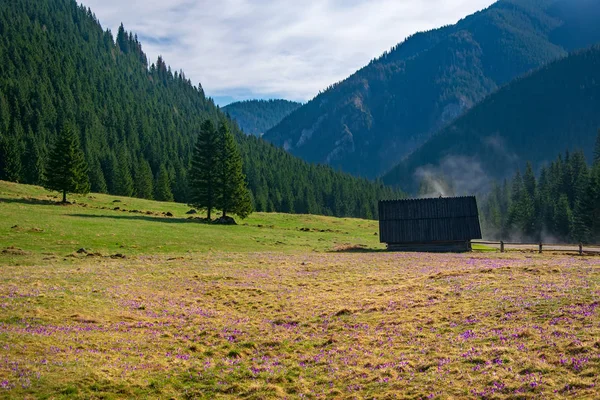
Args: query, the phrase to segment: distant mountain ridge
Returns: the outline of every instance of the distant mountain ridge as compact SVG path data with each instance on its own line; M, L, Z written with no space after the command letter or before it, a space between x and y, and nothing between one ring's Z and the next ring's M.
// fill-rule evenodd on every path
M512 82L491 95L437 134L383 177L384 183L404 187L414 192L420 180L432 178L453 183L470 191L478 190L478 185L489 183L493 177L498 180L511 177L517 169L523 169L527 161L531 161L536 169L543 164L553 161L556 155L567 150L584 150L589 162L592 160L595 139L600 125L600 46L596 45L589 49L576 52Z
M259 137L282 121L286 117L301 106L301 103L279 99L274 100L251 100L231 103L222 109L225 113L229 114L231 118L237 122L239 126L245 133Z
M286 118L279 124L264 135L265 139L310 162L325 163L357 175L369 177L379 176L390 169L404 157L414 151L435 133L499 87L522 74L563 56L572 50L589 46L600 41L600 7L597 1L585 0L503 0L462 20L454 25L414 35L345 80L332 86Z

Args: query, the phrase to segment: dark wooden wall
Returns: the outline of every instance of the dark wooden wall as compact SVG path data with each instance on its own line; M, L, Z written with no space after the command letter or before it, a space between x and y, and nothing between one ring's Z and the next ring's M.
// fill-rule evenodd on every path
M390 201L383 201L379 203L380 228L380 242L391 244L466 241L482 238L477 205L475 197L461 197L459 198L448 198Z

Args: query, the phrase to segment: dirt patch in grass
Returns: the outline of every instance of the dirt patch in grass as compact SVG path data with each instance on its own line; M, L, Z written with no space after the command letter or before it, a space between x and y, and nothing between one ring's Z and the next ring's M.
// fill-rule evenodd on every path
M5 255L16 256L26 256L30 254L29 252L25 251L22 249L12 246L11 246L4 249L3 249L1 253Z

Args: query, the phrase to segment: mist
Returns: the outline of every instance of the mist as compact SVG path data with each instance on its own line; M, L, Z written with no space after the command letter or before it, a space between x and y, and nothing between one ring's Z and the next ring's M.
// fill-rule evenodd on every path
M418 196L420 198L466 196L471 195L484 194L488 192L491 186L491 179L488 174L484 171L481 164L475 157L455 156L447 156L440 162L439 166L434 166L430 165L417 169L414 176L416 180L420 185Z

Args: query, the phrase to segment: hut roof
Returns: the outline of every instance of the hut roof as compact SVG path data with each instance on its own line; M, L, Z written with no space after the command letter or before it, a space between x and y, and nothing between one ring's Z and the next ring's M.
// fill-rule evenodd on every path
M472 196L468 197L438 198L385 201L379 202L380 237L381 243L424 243L435 242L464 241L482 238L476 198Z

